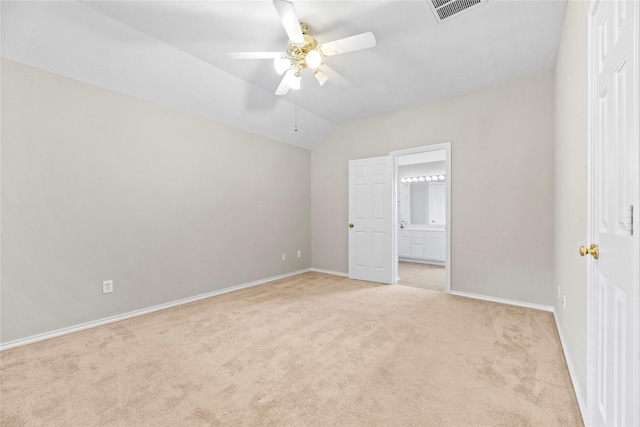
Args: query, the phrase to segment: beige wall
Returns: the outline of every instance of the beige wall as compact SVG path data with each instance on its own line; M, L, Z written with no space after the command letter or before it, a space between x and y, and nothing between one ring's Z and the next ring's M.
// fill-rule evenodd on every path
M589 1L568 1L556 68L556 138L555 155L556 159L555 182L555 241L556 285L554 293L556 315L567 352L566 356L573 366L576 390L586 403L587 347L586 340L587 277L586 260L578 256L578 248L587 243L587 77L588 34L587 30ZM562 295L566 296L566 308L562 308L561 299Z
M322 143L312 150L311 171L311 216L313 267L341 272L348 272L348 174L348 160L384 155L391 151L450 141L452 146L452 290L546 305L553 305L554 255L554 146L554 78L551 72L496 87L421 106L403 110L339 127Z
M310 267L310 151L302 149L13 62L2 60L2 239L1 338L4 343L17 339ZM101 293L102 280L114 279L115 291L107 296ZM287 261L281 262L281 252L287 253ZM294 255L301 248L302 259Z

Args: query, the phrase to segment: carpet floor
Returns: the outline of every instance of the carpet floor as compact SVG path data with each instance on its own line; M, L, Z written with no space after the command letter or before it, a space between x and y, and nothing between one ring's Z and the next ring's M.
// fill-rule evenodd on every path
M399 262L398 271L399 281L396 283L404 286L408 286L439 291L444 291L446 283L446 274L444 266L407 262Z
M0 352L1 396L0 418L2 426L322 426L580 426L581 418L551 313L481 301L411 287L376 284L311 272L178 307Z

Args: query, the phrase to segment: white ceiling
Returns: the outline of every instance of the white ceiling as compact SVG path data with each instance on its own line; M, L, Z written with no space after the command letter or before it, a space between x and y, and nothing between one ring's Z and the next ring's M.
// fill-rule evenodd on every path
M300 20L309 24L313 35L321 43L369 31L376 35L376 48L326 58L325 62L351 82L350 87L342 88L327 83L321 88L310 73L303 73L302 88L280 98L273 94L280 80L270 60L237 60L226 58L227 51L284 51L288 39L270 0L258 1L134 1L64 2L2 1L2 53L3 57L224 123L282 141L311 148L324 139L336 125L480 89L553 69L567 0L490 0L482 6L438 25L426 1L293 1ZM297 115L298 131L293 130Z

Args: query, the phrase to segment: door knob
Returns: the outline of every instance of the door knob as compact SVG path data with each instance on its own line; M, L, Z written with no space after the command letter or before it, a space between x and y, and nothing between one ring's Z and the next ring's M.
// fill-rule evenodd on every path
M596 259L600 258L599 257L599 249L598 245L594 244L591 244L589 248L582 246L580 247L579 252L581 256L586 256L584 255L590 254Z
M350 223L349 226L349 228L354 228L354 224L352 223Z

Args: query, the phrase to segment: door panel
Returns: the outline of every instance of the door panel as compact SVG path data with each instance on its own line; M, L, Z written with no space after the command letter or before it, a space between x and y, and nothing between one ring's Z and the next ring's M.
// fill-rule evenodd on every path
M425 241L424 237L411 237L411 258L424 259L425 257Z
M373 260L372 267L378 270L385 268L386 260L384 259L385 255L385 241L388 237L388 234L383 232L374 231L372 234L372 239L373 243L372 248L372 256Z
M444 232L442 237L426 237L426 258L441 261L445 261L445 245Z
M388 219L386 215L388 208L389 198L387 192L387 187L389 187L389 184L385 182L379 182L372 184L372 193L373 201L372 208L373 206L372 218L375 220L383 220Z
M353 213L354 219L360 220L364 220L366 217L368 190L367 184L358 184L354 186L355 194L355 199L354 207L355 211Z
M402 231L400 231L400 234L398 238L398 256L401 257L410 257L411 253L410 252L410 239L412 239L408 236L404 236L402 235Z
M356 248L354 252L355 256L354 259L354 263L357 268L366 268L367 264L367 233L363 231L354 231L352 234L354 242Z

